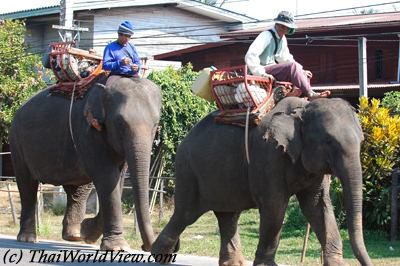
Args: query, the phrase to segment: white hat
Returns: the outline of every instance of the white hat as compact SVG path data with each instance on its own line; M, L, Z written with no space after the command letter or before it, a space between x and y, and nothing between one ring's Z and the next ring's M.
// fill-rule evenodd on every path
M292 34L296 31L294 30L298 27L295 24L294 19L291 13L287 11L281 11L275 19L273 20L275 23L283 25L289 28L289 30L288 34Z

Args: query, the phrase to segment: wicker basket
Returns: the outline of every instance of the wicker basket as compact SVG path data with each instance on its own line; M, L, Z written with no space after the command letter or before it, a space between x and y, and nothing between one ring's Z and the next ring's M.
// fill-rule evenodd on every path
M268 79L257 76L252 76L247 73L247 66L242 66L220 69L211 72L211 77L210 81L213 95L220 110L224 112L246 112L249 107L252 113L258 112L268 101L272 94L272 82Z

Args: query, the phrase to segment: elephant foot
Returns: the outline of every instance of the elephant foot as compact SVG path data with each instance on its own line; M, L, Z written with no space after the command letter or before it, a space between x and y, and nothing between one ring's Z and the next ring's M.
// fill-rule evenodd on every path
M103 237L100 247L100 250L105 250L120 251L118 250L125 251L131 251L131 249L125 239L119 236L111 236L107 237Z
M21 230L17 236L17 241L21 242L36 243L37 241L37 237L36 233L21 232Z
M219 261L219 266L240 266L247 265L247 264L241 251L237 251L239 252L230 253L225 255L220 256Z
M84 242L88 244L92 244L96 242L100 237L102 234L102 226L98 224L97 218L87 218L82 221L82 222L80 226L80 237Z
M150 252L152 248L152 246L151 245L147 245L143 244L141 247L142 250L146 252Z
M180 246L180 242L179 239L177 240L167 237L162 234L160 235L159 235L155 242L153 244L151 251L152 254L168 254L175 253L179 250Z
M64 225L63 228L62 235L62 239L66 240L67 241L81 241L80 226L81 228L80 224L74 224L72 225Z
M276 264L275 261L271 260L273 261L269 260L262 260L264 261L259 260L256 258L253 264L253 266L278 266L277 262Z
M330 257L324 256L323 263L324 266L331 266L335 265L340 266L348 266L349 264L344 261L342 256L336 255L338 256L332 256Z

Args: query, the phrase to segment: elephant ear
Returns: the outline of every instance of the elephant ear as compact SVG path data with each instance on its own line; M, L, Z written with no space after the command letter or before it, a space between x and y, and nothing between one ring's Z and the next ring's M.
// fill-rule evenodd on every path
M97 83L91 88L91 90L84 108L84 115L89 125L94 127L100 131L102 126L105 121L105 112L104 103L106 92L106 88L103 84Z
M301 134L301 113L295 112L291 114L286 114L283 112L276 112L272 117L267 125L267 129L264 135L264 139L268 140L272 139L277 142L276 148L282 147L284 152L290 156L292 163L295 163L299 158L301 154L303 144Z

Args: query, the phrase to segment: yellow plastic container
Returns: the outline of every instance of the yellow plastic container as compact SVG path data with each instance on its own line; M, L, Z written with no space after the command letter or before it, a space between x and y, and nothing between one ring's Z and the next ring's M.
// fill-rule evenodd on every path
M192 86L192 90L194 94L206 100L211 102L215 101L213 96L212 93L210 85L210 72L214 69L210 68L205 68L199 72L199 75L197 79L193 82Z

